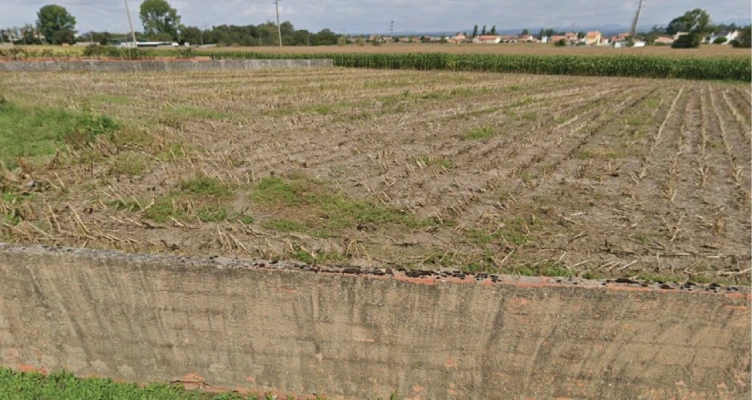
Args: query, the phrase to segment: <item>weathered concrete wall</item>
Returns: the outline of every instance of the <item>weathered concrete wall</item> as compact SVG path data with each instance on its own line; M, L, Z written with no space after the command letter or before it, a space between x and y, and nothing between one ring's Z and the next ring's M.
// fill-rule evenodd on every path
M79 375L97 375L141 382L174 380L186 376L218 387L326 394L331 398L374 399L394 392L404 397L431 399L592 398L597 399L750 398L750 296L748 288L660 289L594 282L566 283L536 279L434 276L408 277L399 273L383 275L302 271L299 266L261 265L249 261L129 255L101 251L58 249L0 244L0 364L17 368L67 369Z
M306 68L311 67L320 68L333 66L333 60L315 59L313 60L224 60L202 61L191 60L183 61L98 61L94 60L70 62L56 62L52 61L34 62L15 61L11 62L0 62L0 72L26 72L89 71L116 72L206 71L239 70L273 69L288 68Z

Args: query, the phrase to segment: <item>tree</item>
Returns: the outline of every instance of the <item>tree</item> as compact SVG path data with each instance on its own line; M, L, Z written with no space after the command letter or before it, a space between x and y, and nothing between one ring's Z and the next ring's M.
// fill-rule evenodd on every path
M49 42L55 44L68 43L72 43L74 39L76 20L64 7L57 5L46 5L40 9L37 15L37 27L42 36Z
M563 47L568 45L570 43L564 38L562 38L560 39L554 43L554 46L559 47Z
M577 35L578 39L581 39L585 37L586 36L586 32L582 31L578 32Z
M472 38L475 38L478 34L478 25L475 25L474 28L472 36Z
M746 26L748 27L741 28L738 37L730 43L735 47L738 48L752 48L752 26Z
M496 35L497 33L496 27L497 26L493 25L490 32L491 35Z
M698 48L703 38L699 34L695 33L688 33L680 36L672 43L671 48Z
M555 35L555 33L556 33L554 29L547 29L544 31L545 35L545 36L549 37L549 38Z
M144 27L144 33L150 36L155 36L158 34L164 34L168 35L174 40L178 39L179 32L182 28L181 23L181 17L177 14L177 10L171 7L169 3L165 0L145 0L141 5L139 15Z
M666 28L666 33L673 35L680 32L685 32L699 34L703 34L708 32L710 27L710 15L704 10L698 8L687 12L681 16L673 19Z
M486 25L483 25L481 33L481 35L486 35Z
M192 45L199 45L203 44L203 40L204 32L197 27L190 26L184 28L182 32L182 39L184 43L186 42Z
M527 29L523 29L521 33L521 35L529 35L529 30Z

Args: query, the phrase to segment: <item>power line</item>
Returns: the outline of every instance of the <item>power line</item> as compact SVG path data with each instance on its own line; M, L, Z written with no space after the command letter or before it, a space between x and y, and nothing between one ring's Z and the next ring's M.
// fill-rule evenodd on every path
M279 14L279 1L281 0L274 0L276 11L276 15L278 31L279 39L279 47L282 47L282 37L280 21Z

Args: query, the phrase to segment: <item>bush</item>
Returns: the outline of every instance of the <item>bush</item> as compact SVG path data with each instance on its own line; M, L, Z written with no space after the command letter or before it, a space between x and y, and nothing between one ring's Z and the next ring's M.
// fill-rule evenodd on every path
M698 48L700 45L702 40L699 34L693 33L689 33L680 36L672 43L671 48Z
M713 42L713 44L723 44L727 42L729 40L725 37L717 37Z
M136 48L120 48L112 46L90 45L84 49L83 55L86 57L109 57L127 59L140 59L147 58L143 50L140 50Z
M737 48L752 48L752 27L748 26L740 30L740 32L737 38L730 43Z
M340 36L337 40L337 45L340 46L345 46L347 43L347 38L344 36Z
M556 43L555 41L554 46L559 47L563 47L568 45L568 41L566 39L562 38L563 39L559 39Z

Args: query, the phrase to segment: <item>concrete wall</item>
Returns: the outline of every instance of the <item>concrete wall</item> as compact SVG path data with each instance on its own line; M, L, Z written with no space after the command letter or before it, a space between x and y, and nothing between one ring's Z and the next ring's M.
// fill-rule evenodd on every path
M139 382L180 380L233 389L276 390L296 394L325 393L329 398L372 399L395 392L402 397L433 399L593 398L660 399L750 398L750 294L748 288L673 286L666 289L592 281L575 283L542 279L432 274L422 276L376 271L361 274L355 269L320 271L299 266L213 258L207 259L136 255L99 251L47 248L0 244L0 365L21 369L67 369L79 375L98 375Z
M13 71L24 72L42 71L46 72L69 71L135 72L186 71L207 71L273 69L286 68L333 67L333 60L313 59L315 60L224 60L202 61L189 60L185 61L95 61L57 62L53 61L33 62L16 61L10 62L0 62L0 72L9 72Z

